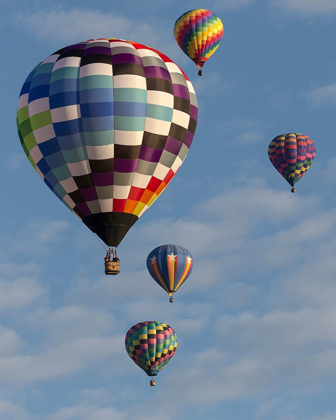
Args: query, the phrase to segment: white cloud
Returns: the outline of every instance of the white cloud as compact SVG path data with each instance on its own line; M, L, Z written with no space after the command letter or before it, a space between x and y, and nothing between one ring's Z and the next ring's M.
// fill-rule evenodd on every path
M285 352L291 353L297 349L302 349L316 343L323 343L332 345L336 342L336 338L334 332L336 325L336 308L320 309L306 308L295 312L276 311L268 313L260 317L258 317L251 313L242 313L236 316L225 315L218 319L216 327L217 333L222 334L225 340L230 341L230 347L236 350L241 349L243 353L259 355L267 355L281 354ZM244 346L240 345L244 342Z
M328 16L331 14L336 12L336 0L275 0L274 4L282 8L287 11L297 13L302 16Z
M1 401L0 399L0 416L2 419L19 420L28 420L33 419L33 416L29 415L21 404L17 404L12 402L12 401L2 399Z
M160 23L153 19L141 22L137 19L133 19L119 13L106 13L95 10L86 10L73 8L69 10L58 8L53 9L45 9L34 13L30 12L19 14L17 18L20 25L25 28L38 38L51 40L55 43L63 43L67 45L89 39L102 37L109 38L119 38L138 42L159 49L169 55L182 57L183 55L179 54L173 37L167 39L167 31L171 34L171 22L160 19ZM44 26L39 23L44 21Z
M111 333L117 322L109 313L98 308L88 308L84 306L66 306L64 307L59 307L52 311L44 308L39 309L26 315L24 321L24 326L30 328L31 331L37 331L47 337L49 344L53 343L56 344L65 343L70 340L75 339L95 337L99 334L104 335Z
M49 380L66 377L74 374L90 366L105 363L109 357L124 354L124 337L115 336L111 338L100 336L95 337L75 339L54 346L42 353L33 356L27 355L11 356L0 358L0 383L9 385L25 385L36 381ZM120 365L116 365L110 370L116 374L120 369Z
M78 405L71 407L61 408L58 412L48 416L48 420L107 420L111 419L116 420L126 420L127 418L124 414L113 408L100 408L95 406L83 405Z
M310 420L336 420L336 413L333 414L326 414L325 416L321 417L315 417Z
M232 120L220 122L218 126L220 132L223 133L224 132L226 137L230 136L234 138L235 144L239 145L244 144L254 144L262 140L264 136L260 127L260 122L256 120L250 119L235 119L237 120Z
M15 153L10 155L7 161L7 166L9 170L14 170L18 168L24 160L25 158L24 153Z
M222 76L218 71L210 72L209 73L204 70L204 77L199 77L193 79L193 84L195 91L198 96L203 96L210 97L222 94L225 90L231 90L235 87L228 82L224 80ZM194 72L197 72L196 66Z
M35 301L46 294L46 290L40 286L38 282L34 279L27 278L23 277L20 277L13 280L0 280L0 311L4 311L22 308L24 308L30 305Z
M34 234L33 233L32 241L36 243L41 244L51 243L55 241L58 237L60 233L64 232L69 226L68 222L61 220L55 220L57 221L47 222L40 221L31 223L30 227Z
M268 188L261 180L254 180L222 188L218 195L198 204L188 218L158 220L136 227L141 243L134 241L127 246L122 262L122 274L116 278L98 275L85 268L64 294L65 307L57 301L55 310L40 307L25 314L24 320L15 322L40 340L38 344L29 342L21 353L14 338L8 337L8 350L12 339L13 354L0 355L0 383L4 386L23 386L40 381L60 381L96 369L98 375L102 366L109 366L103 374L118 380L127 372L130 378L128 391L119 389L112 404L124 395L146 395L133 380L140 372L129 359L124 348L124 333L136 322L153 319L169 323L177 332L180 342L176 356L160 379L157 396L165 394L167 410L173 398L178 411L196 405L220 404L249 397L261 401L271 395L308 387L336 373L335 336L336 302L335 261L336 243L335 239L336 211L325 211L321 197L310 195L306 197ZM169 304L167 295L150 277L145 268L147 252L159 242L177 242L189 248L195 259L194 272L176 295L174 305ZM125 412L120 412L120 406L110 407L109 393L103 389L85 400L90 391L84 389L79 401L48 416L48 420L82 419L131 418L142 406L136 403ZM267 404L259 407L256 415L266 418L273 408ZM39 268L31 264L31 275L40 273ZM176 381L176 372L180 372L183 381ZM91 250L81 249L83 253L91 256ZM170 411L166 419L175 418ZM46 237L42 234L40 238L42 245ZM6 273L12 271L7 264ZM149 384L144 375L143 382Z
M10 234L0 234L0 247L1 251L0 260L7 261L14 256L22 263L20 265L16 264L15 272L20 273L19 267L25 268L26 264L25 261L33 256L40 256L44 254L50 253L52 244L53 246L56 241L60 239L69 226L68 222L61 220L53 220L53 221L42 219L38 220L34 219L26 222L17 232ZM29 265L34 264L30 260ZM35 263L34 267L39 267Z
M214 2L214 3L211 10L218 10L225 9L232 10L237 9L244 6L252 5L256 1L254 0L218 0Z
M16 331L7 329L1 326L0 327L0 358L3 357L10 356L14 354L17 354L21 348L23 344L18 335Z
M261 139L262 141L263 136L260 132L256 131L247 131L249 132L245 132L237 136L236 141L239 143L247 144L248 143L255 143L260 141Z
M336 104L336 84L330 84L332 85L322 86L324 87L319 87L309 92L306 97L307 97L308 102L313 106L317 107L325 105Z

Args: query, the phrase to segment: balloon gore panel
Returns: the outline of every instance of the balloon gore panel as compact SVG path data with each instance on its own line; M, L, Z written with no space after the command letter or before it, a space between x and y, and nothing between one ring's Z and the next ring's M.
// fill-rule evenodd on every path
M30 73L21 90L17 115L18 132L22 146L31 164L56 196L108 245L117 246L130 228L158 197L174 176L188 153L195 132L197 121L197 99L191 83L183 71L167 57L158 51L134 42L115 39L98 39L79 43L61 49L43 61Z
M224 33L224 27L219 17L210 11L203 9L193 9L180 16L175 23L174 30L174 35L177 43L184 53L192 60L196 63L197 67L201 68L208 59L218 48Z
M274 138L269 145L268 150L268 155L272 164L275 168L286 180L293 187L301 178L309 168L313 161L316 155L316 148L314 143L308 136L298 133L289 133L280 135Z
M169 325L155 321L145 321L135 325L126 333L125 342L126 351L133 361L150 376L156 376L160 370L162 370L171 359L175 353L177 346L177 336L174 330Z
M163 245L156 248L147 256L147 267L150 274L155 281L171 296L184 282L189 276L192 270L193 264L193 260L190 252L181 246L169 244L167 245Z

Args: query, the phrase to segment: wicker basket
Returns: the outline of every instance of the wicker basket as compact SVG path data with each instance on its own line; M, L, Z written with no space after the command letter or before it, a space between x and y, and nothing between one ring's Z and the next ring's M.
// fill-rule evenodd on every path
M120 273L120 265L119 261L105 261L105 274L108 275L116 275Z

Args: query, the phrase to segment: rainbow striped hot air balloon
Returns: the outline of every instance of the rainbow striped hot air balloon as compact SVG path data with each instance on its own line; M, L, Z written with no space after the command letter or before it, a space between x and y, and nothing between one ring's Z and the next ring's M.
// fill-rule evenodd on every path
M147 267L150 274L153 278L170 296L170 302L174 302L172 295L184 282L189 276L192 270L193 260L190 252L181 246L168 244L157 247L147 256Z
M272 140L268 148L268 155L272 164L276 169L286 180L292 187L291 192L295 192L294 186L301 178L309 168L313 161L316 155L316 148L314 143L308 136L298 133L290 133L288 134L283 134L276 137Z
M177 346L177 336L174 330L169 325L155 321L145 321L135 325L126 333L125 342L126 351L134 362L151 377L156 376L166 365L171 359L175 353ZM155 386L155 381L151 380L150 384Z
M201 69L204 64L217 49L223 36L224 28L220 18L210 11L203 9L193 9L180 16L175 23L174 30L174 35L177 43L182 50L190 59L194 61L199 69L199 73L200 77L203 73Z

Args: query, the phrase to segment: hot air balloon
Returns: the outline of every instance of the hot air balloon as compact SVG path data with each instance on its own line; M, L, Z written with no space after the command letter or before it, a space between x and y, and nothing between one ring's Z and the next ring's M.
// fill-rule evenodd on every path
M108 246L117 247L132 226L160 195L174 176L188 153L197 124L197 99L192 85L185 73L171 60L159 51L135 42L115 39L98 39L78 43L59 50L37 65L25 81L20 94L17 116L18 132L22 146L31 164L53 193ZM111 251L105 258L105 262L110 262Z
M172 295L184 282L189 276L192 270L193 260L190 252L181 246L168 244L157 247L147 256L147 267L150 274L157 283L169 294L171 304L174 300Z
M194 61L199 69L198 75L202 77L203 73L201 69L210 56L215 52L219 45L223 36L224 30L223 25L219 17L207 10L203 9L193 9L180 16L175 23L174 30L174 35L177 43L182 50L190 59Z
M146 321L137 324L130 328L125 337L125 343L126 351L133 361L151 377L156 376L166 365L171 359L175 353L177 346L177 336L174 330L169 325L155 321ZM151 386L155 386L155 382L153 379L149 382Z
M268 148L268 155L272 164L277 170L286 180L292 187L291 192L295 193L294 185L296 184L309 168L313 161L316 155L316 148L314 143L308 136L298 133L290 133L288 134L283 134L276 137L272 140Z

